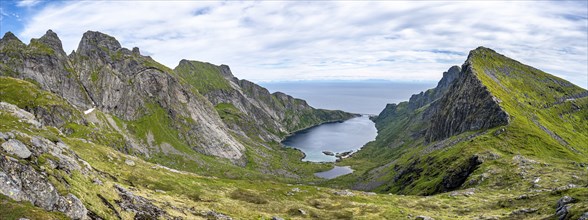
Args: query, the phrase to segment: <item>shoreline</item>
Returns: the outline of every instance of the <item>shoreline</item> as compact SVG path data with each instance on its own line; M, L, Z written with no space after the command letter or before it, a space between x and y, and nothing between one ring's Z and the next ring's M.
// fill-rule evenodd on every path
M306 128L298 130L289 134L280 140L280 145L281 145L286 148L289 148L294 149L302 153L303 156L300 159L301 162L307 162L321 164L332 164L334 167L338 163L343 159L350 157L365 146L365 144L356 150L353 150L343 158L335 157L339 159L332 161L304 161L304 158L306 158L306 153L302 150L301 149L283 144L284 141L290 137L322 125L328 124L341 123L352 119L367 116L365 117L370 117L370 115L368 114L353 114L356 116L343 120L336 120L324 122L316 125L310 126ZM339 153L343 153L341 152L336 152Z
M327 121L314 125L303 128L300 129L289 133L287 135L280 139L280 144L284 145L281 143L288 138L298 133L314 128L322 125L334 123L341 123L354 118L361 117L366 114L363 114L351 113L355 116L350 118L342 120L333 120Z

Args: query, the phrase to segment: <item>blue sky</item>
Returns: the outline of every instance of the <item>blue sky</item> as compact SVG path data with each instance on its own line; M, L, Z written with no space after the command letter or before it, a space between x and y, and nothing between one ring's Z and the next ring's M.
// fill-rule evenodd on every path
M100 31L116 37L125 48L140 47L143 54L149 55L173 69L182 58L229 65L236 76L254 81L315 80L348 80L381 79L400 81L437 81L450 66L463 64L468 52L478 46L486 46L498 52L568 80L584 88L588 87L588 1L447 1L420 1L414 2L392 1L317 1L311 2L289 1L244 1L51 1L11 1L1 0L0 5L0 33L11 31L25 42L43 35L49 28L60 36L66 53L75 50L83 33L88 30Z

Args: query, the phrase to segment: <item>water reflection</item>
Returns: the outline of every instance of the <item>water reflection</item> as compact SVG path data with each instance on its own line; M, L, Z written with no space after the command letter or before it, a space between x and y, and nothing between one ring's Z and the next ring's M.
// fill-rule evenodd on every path
M303 161L322 162L332 162L336 161L336 157L323 154L323 151L328 151L336 153L340 153L348 151L356 151L368 142L374 140L377 134L377 131L374 124L366 114L360 117L353 118L343 122L335 123L329 123L298 132L284 140L282 143L287 146L299 149L305 153L306 155Z
M316 173L314 174L315 176L327 179L332 179L337 177L340 176L352 173L354 171L349 167L351 166L347 166L339 167L341 166L336 166L332 169L327 171Z

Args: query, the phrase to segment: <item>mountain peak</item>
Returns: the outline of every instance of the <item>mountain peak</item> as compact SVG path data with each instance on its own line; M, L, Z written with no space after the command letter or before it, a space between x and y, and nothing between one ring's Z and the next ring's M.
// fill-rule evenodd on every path
M88 31L84 33L76 52L82 54L86 54L94 49L106 50L111 51L116 51L122 48L120 43L113 37L103 33L95 31Z
M63 50L62 43L57 34L50 29L46 31L45 35L43 35L40 39L39 37L39 41L47 45L56 51L61 51Z
M467 58L466 63L467 63L473 59L473 58L478 57L482 58L488 56L492 56L496 55L503 56L503 55L498 53L494 50L483 46L480 46L475 49L470 51Z
M22 43L12 32L9 31L5 33L5 34L1 40L3 41L16 40Z

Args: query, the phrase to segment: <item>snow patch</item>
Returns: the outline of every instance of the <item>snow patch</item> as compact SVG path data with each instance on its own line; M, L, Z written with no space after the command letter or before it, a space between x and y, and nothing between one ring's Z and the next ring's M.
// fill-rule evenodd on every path
M85 111L84 110L84 114L88 114L92 112L92 110L93 112L95 108L91 108L89 109Z

